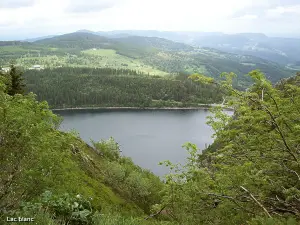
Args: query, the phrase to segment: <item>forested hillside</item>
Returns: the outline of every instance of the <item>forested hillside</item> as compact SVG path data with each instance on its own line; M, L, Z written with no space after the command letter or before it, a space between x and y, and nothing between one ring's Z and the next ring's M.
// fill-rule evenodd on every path
M227 105L233 107L235 111L233 118L223 113L221 109L215 108L208 122L215 131L216 145L208 149L201 155L196 146L190 143L184 144L190 155L186 165L173 164L168 161L164 163L172 171L163 182L151 173L133 164L130 158L121 156L118 144L112 138L106 141L95 141L92 147L83 142L76 133L64 133L57 130L61 119L49 110L47 102L37 102L34 94L22 95L24 91L21 73L14 66L9 74L0 75L0 164L2 173L0 175L1 221L8 217L33 217L36 224L103 224L110 225L183 224L187 225L202 224L228 225L235 224L264 225L296 225L300 222L299 183L299 161L300 125L299 116L300 98L299 75L281 83L275 87L258 71L253 71L249 74L254 83L246 92L237 90L232 87L233 73L224 73L222 82L200 75L189 77L196 83L218 86L226 95ZM121 71L107 70L114 74Z
M297 64L300 60L300 56L299 55L300 49L299 45L300 39L298 38L271 37L261 33L247 33L227 34L219 32L178 32L170 31L140 30L130 30L120 31L105 32L93 32L91 33L96 34L110 38L121 36L132 36L157 37L201 47L208 47L231 53L255 56L266 60L275 62L284 65L290 64L289 65L297 69ZM92 31L84 31L88 33Z
M21 95L21 88L22 80L17 71L8 75L0 75L0 167L1 171L0 178L0 218L1 224L12 224L6 219L17 217L34 218L34 224L105 224L109 225L122 224L171 224L157 221L147 221L143 218L150 213L151 206L161 202L161 191L163 184L158 178L150 172L134 165L131 159L121 156L119 146L112 138L106 141L102 140L96 141L90 146L83 142L76 133L64 133L58 130L61 119L49 110L47 102L37 102L35 94Z
M130 51L130 48L140 49L140 51L145 51L145 49L156 49L167 50L182 51L180 50L190 51L194 49L192 46L187 45L183 43L179 43L171 41L166 39L153 37L146 37L134 36L114 38L113 39L89 33L83 32L76 32L63 35L45 39L37 41L33 43L54 47L71 48L79 48L83 49L94 48L103 48L103 46L107 46L113 49L117 50L122 47L126 48Z
M202 73L219 80L219 74L223 72L235 72L238 76L234 79L235 84L241 87L247 87L251 84L251 79L245 75L254 69L258 68L265 73L268 78L273 82L277 82L282 78L291 77L292 72L275 63L272 63L262 59L250 56L235 55L208 48L204 48L194 52L171 52L157 53L154 57L150 56L143 59L143 61L150 65L155 66L159 69L165 71L172 73L179 71L185 71L191 73Z
M223 100L220 90L213 85L196 84L189 80L187 75L181 75L170 77L150 76L137 71L121 69L112 69L108 68L104 69L78 68L58 68L56 69L48 69L37 71L32 70L26 71L24 75L27 83L27 91L31 91L37 94L39 100L47 100L50 106L54 108L83 107L145 107L177 107L198 106L198 104L204 104L219 103Z
M83 49L98 48L103 48L104 46L108 46L108 47L114 43L110 40L110 39L96 35L84 33L74 33L70 34L67 34L54 37L36 41L34 43L42 45L45 45L50 47L63 48Z
M219 74L223 72L234 72L238 75L234 82L235 86L239 86L245 88L249 86L252 81L244 75L257 68L261 69L272 82L276 82L282 78L289 77L295 72L287 67L257 57L232 54L209 48L201 48L160 38L152 37L127 36L115 38L103 37L95 34L80 32L76 32L36 41L32 43L24 42L0 42L0 65L7 68L13 59L18 66L22 67L26 70L30 69L34 65L39 65L43 68L74 67L106 68L111 67L119 69L128 69L141 71L153 75L163 75L183 72L191 74L196 73L201 73L214 78L219 79Z

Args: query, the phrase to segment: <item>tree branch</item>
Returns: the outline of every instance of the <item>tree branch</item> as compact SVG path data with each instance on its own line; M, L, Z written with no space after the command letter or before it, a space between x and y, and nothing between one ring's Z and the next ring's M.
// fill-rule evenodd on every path
M254 213L250 211L238 203L238 201L233 197L224 195L220 195L213 193L206 193L207 195L214 196L219 198L223 198L228 199L232 201L234 203L239 207L245 211L251 214L255 214Z
M149 220L147 219L152 218L158 216L160 213L161 215L161 212L165 209L167 205L164 206L157 212L148 216L145 218L143 219L145 220Z
M262 208L268 217L272 218L272 217L269 213L267 209L254 197L251 192L248 191L245 187L241 186L239 187L249 194L252 199Z

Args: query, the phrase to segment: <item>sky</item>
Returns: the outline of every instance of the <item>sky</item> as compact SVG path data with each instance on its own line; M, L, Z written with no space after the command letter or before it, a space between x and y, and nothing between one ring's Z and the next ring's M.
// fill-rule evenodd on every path
M126 30L149 30L172 31L190 31L213 32L235 33L250 32L281 36L292 35L300 35L300 0L0 0L0 40L13 40L29 38L47 35L70 33L82 29L97 31Z

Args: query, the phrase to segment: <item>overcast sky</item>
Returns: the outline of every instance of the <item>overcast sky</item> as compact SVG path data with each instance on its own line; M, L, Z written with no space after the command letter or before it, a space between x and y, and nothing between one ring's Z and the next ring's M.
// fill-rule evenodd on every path
M0 0L0 40L7 39L19 39L54 34L59 34L71 32L81 29L87 29L95 31L122 30L155 30L178 31L208 31L206 32L218 31L228 33L253 32L262 32L268 34L300 34L300 0Z

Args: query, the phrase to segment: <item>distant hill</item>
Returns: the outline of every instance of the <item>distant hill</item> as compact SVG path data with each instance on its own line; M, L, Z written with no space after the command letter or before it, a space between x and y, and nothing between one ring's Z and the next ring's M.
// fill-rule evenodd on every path
M208 47L231 53L245 55L250 55L258 57L284 65L289 64L293 64L297 61L300 61L300 38L269 37L264 34L258 33L225 34L216 32L212 33L200 32L170 32L148 31L121 31L128 34L142 36L166 38L167 39L200 47ZM114 32L115 36L118 32Z
M208 47L231 53L245 55L249 55L258 57L284 65L289 64L293 64L297 61L300 61L300 38L269 37L264 34L258 33L222 34L224 33L187 32L169 32L147 31L127 31L125 32L134 35L157 37L165 38L171 40L181 42L195 46L202 47Z
M218 77L220 73L232 71L240 75L246 74L254 69L260 69L274 82L283 77L290 77L293 72L279 65L255 56L245 56L229 53L211 48L201 48L178 42L171 41L163 38L153 37L131 36L112 38L100 36L93 33L76 32L35 42L36 43L53 47L66 48L78 48L82 49L99 48L114 49L118 54L135 59L138 59L144 63L169 73L184 72L195 73L193 72L204 73L214 77ZM244 34L223 36L223 34L213 33L214 39L209 36L203 34L202 38L209 39L212 45L218 43L219 41L236 43L234 45L243 48L243 45L250 37L255 40L261 40L269 37L261 34ZM244 78L240 76L240 83L244 85Z
M280 37L269 37L261 33L249 33L227 34L219 32L192 32L144 30L127 30L105 31L100 31L80 30L75 33L87 33L109 38L111 39L124 38L132 36L153 37L162 38L191 45L197 47L208 47L231 53L245 55L249 55L258 57L284 65L291 67L298 61L300 61L300 36L294 35L294 38ZM30 42L38 40L42 40L53 36L41 37L34 39L25 40Z
M149 37L133 36L130 36L126 37L114 38L114 41L124 46L141 49L148 49L164 51L193 51L196 49L195 48L189 45L182 43L174 42L166 39L154 37Z
M27 42L15 41L0 41L0 46L18 46L25 45L23 44Z
M101 36L89 33L81 32L76 32L74 33L66 34L36 41L33 43L44 45L46 45L50 47L69 48L87 49L90 48L103 48L107 46L111 45L111 40L110 40L105 37L101 37Z
M288 69L278 64L257 57L249 56L245 56L223 52L212 48L199 48L190 52L160 52L150 57L146 57L143 61L151 65L155 65L158 69L169 72L183 71L191 73L202 73L210 76L219 79L219 75L223 72L233 72L239 75L237 79L239 86L247 86L250 80L244 75L255 69L259 69L266 74L267 78L274 82L278 81L282 78L289 77L294 74L294 71Z
M170 74L184 73L188 74L197 73L201 73L216 78L223 72L235 72L238 76L236 84L244 87L250 84L248 79L244 75L255 69L261 69L272 82L276 82L281 79L293 75L296 71L284 66L255 56L230 53L213 48L192 46L184 43L173 41L159 37L129 36L111 32L104 36L87 31L78 31L78 32L52 37L26 44L26 47L22 46L15 47L13 42L11 46L5 46L0 49L3 56L2 65L7 65L9 59L15 57L20 65L24 65L28 68L36 64L41 64L51 68L56 67L74 66L79 67L112 67L137 70L157 74L172 73ZM244 34L224 36L218 33L199 33L197 38L209 39L211 46L219 41L235 43L239 48L243 48L243 43L247 41L250 37L254 40L268 39L267 36L259 34ZM172 32L160 32L171 36ZM185 32L184 35L194 35L194 33ZM151 30L145 33L151 34ZM182 35L176 34L178 38ZM209 37L214 36L215 39Z
M76 33L84 33L97 34L97 32L92 31L84 29L82 29L75 32Z
M268 37L262 34L237 34L233 35L224 34L218 35L203 36L195 38L192 42L192 44L202 47L209 47L214 48L232 53L244 55L250 55L255 56L272 61L285 65L286 64L292 64L300 60L300 39L292 38Z
M283 88L284 84L286 83L294 85L300 86L300 72L297 72L296 75L283 80L281 81L283 82L279 82L275 85L279 88Z
M22 40L22 42L34 42L39 40L43 40L48 38L52 38L58 35L49 35L47 36L40 37L34 38L33 38Z
M183 43L179 43L175 42L165 39L153 37L128 36L126 35L112 38L100 36L89 32L88 33L77 31L77 32L40 40L33 43L50 47L63 48L70 48L84 50L94 48L113 49L117 51L117 53L133 58L136 58L144 56L156 51L193 51L193 47Z
M51 46L60 47L65 47L74 48L78 47L87 49L93 47L103 47L103 45L108 45L110 46L124 44L122 45L133 46L143 48L149 48L149 47L162 49L165 50L173 50L177 51L182 50L190 51L194 49L193 47L183 43L179 43L162 38L154 37L129 36L126 34L121 35L119 34L112 38L108 38L109 35L105 36L101 36L92 31L88 31L82 30L84 31L79 31L72 33L62 35L35 41L35 43L40 44Z
M99 35L111 38L134 36L153 37L157 37L188 44L199 47L208 47L236 54L246 55L250 55L258 57L284 65L290 64L293 65L296 61L300 61L300 38L275 37L269 37L264 34L258 33L250 33L228 34L217 32L186 32L143 30L121 30L119 31L113 31L105 32L101 31L97 32L87 31Z

